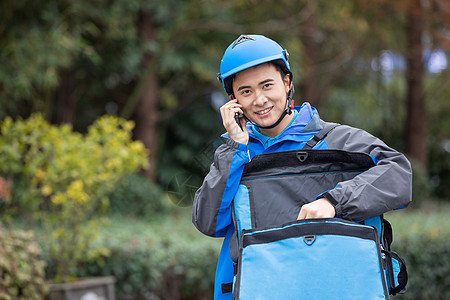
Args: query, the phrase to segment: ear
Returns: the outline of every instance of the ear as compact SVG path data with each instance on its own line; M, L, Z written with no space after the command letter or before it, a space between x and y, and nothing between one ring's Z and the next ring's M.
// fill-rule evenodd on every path
M235 99L233 94L230 94L229 97L230 100L234 100Z
M291 89L293 82L292 84L291 78L291 74L286 74L283 81L284 81L286 92L287 92Z

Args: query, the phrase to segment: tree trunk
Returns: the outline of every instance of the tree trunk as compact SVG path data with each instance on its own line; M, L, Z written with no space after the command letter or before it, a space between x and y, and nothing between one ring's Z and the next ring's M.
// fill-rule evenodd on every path
M147 177L152 181L156 181L157 159L157 128L158 124L159 86L157 74L153 71L148 72L142 72L147 75L140 79L145 81L137 84L137 87L140 91L139 99L134 111L134 117L136 124L134 133L136 138L142 141L150 153L148 158L150 166L145 172ZM151 41L156 39L156 25L152 22L151 17L144 13L141 13L139 17L139 30L144 41ZM145 70L150 68L154 70L152 60L154 59L153 55L149 53L145 53L142 58L141 64L144 71Z
M62 70L60 73L60 84L56 92L55 96L55 103L52 109L55 114L53 120L56 124L62 124L66 123L73 124L75 120L76 113L77 95L76 91L77 83L71 71L67 70Z
M304 76L301 81L300 93L303 101L309 102L318 109L321 104L321 93L323 93L319 87L320 80L319 77L319 71L318 64L320 48L316 39L318 32L316 18L317 20L316 7L311 7L311 13L302 25L300 31L300 37L304 51L304 56L305 60L303 65L304 67Z
M412 0L408 2L406 33L407 37L407 46L406 55L407 71L406 75L407 83L407 93L406 97L407 111L406 124L405 128L406 152L412 158L421 164L425 168L427 168L427 152L426 148L427 128L427 111L425 102L424 85L424 62L422 56L423 49L422 36L424 29L424 9L421 5L421 0Z

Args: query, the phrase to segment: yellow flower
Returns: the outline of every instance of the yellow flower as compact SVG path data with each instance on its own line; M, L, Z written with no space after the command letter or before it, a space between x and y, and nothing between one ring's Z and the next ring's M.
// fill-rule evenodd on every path
M44 185L41 189L41 191L42 195L46 197L50 195L50 193L51 195L53 191L51 187L47 185Z
M76 202L80 204L84 204L88 202L89 198L89 197L84 191L84 185L82 181L80 180L76 180L71 183L67 189L67 195L71 198Z
M40 168L39 167L36 171L35 176L39 182L42 182L44 180L45 176L45 172Z
M52 196L51 198L51 202L56 205L61 205L65 203L66 201L66 200L63 194L59 193L57 194Z

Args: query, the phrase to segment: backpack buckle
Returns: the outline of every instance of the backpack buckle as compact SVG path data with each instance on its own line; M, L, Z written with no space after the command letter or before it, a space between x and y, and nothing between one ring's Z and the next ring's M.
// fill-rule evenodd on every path
M305 243L309 246L310 246L314 243L316 238L315 235L307 235L309 236L304 236L303 240L304 240Z
M296 155L297 159L301 162L303 162L307 159L308 155L308 153L304 151L300 151L296 153Z

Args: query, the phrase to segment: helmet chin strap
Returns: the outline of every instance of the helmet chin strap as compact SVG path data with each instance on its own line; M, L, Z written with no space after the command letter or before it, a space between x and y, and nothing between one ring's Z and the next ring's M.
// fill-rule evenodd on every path
M295 91L293 86L292 86L287 95L286 104L285 108L283 112L276 122L274 124L267 126L261 126L251 121L247 118L253 125L261 129L270 129L275 127L283 120L286 115L290 115L294 106L293 96L294 92Z

